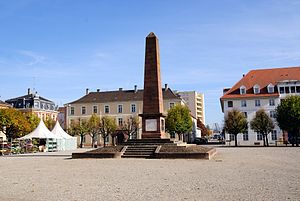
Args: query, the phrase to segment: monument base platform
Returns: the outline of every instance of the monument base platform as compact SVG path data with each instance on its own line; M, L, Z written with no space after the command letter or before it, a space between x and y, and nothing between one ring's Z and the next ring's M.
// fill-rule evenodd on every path
M161 133L142 133L142 139L163 139L163 134Z

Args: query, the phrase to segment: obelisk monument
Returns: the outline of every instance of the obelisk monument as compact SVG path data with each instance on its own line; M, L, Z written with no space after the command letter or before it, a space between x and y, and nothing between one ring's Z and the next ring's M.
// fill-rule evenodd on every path
M160 66L160 60L158 39L152 31L146 38L145 58L144 75L144 82L143 105L143 114L139 114L142 118L142 139L149 138L164 138L165 134L165 121L163 111L163 101L161 81Z

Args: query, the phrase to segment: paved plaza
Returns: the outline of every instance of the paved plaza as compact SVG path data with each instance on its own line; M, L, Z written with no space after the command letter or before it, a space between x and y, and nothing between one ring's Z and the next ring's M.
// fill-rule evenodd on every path
M66 201L119 200L203 200L207 201L214 200L300 200L300 148L287 147L255 148L217 148L218 154L211 160L187 160L179 159L175 160L125 159L69 159L68 153L55 156L0 157L1 180L0 195L0 201L62 200Z

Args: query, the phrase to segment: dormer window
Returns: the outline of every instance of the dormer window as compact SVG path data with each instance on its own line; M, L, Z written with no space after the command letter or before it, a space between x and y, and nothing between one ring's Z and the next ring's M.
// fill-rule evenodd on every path
M253 88L254 94L259 94L260 92L260 87L257 83Z
M267 87L268 93L274 93L274 85L270 83Z
M240 88L240 93L241 95L246 94L246 87L242 85Z

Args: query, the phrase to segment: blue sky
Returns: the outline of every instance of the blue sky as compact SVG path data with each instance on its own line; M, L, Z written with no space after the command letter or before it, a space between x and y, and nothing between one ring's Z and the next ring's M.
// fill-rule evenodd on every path
M151 30L159 37L162 75L162 83L168 83L173 90L195 90L205 94L206 114L206 120L209 125L215 122L222 123L223 119L219 100L223 87L230 87L251 69L293 66L300 66L300 0L224 0L220 1L188 0L184 1L168 0L154 0L150 1L132 0L87 0L12 0L8 1L0 0L0 95L2 100L24 95L29 87L34 88L43 96L54 101L59 105L75 100L84 95L85 89L89 88L94 91L98 88L102 90L115 90L119 88L130 89L136 84L139 88L143 88L143 79L145 38Z

